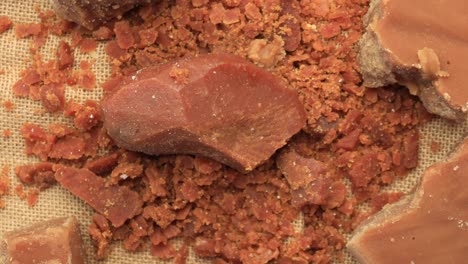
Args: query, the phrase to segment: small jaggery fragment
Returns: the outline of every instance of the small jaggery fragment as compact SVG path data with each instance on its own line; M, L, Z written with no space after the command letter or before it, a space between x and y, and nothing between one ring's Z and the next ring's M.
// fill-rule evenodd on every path
M65 116L69 116L74 117L73 122L76 128L83 131L88 131L92 129L98 125L101 121L101 116L102 116L99 103L95 101L91 100L87 100L81 104L76 103L71 100L68 103L64 113Z
M34 264L43 263L66 264L84 264L86 260L86 253L82 246L82 240L79 228L78 223L75 217L64 217L37 223L31 226L6 233L4 236L0 253L7 262L5 264Z
M284 40L284 49L289 52L295 51L299 47L301 40L301 29L299 21L300 11L299 1L295 0L291 0L289 1L281 1L281 6L282 10L281 14L285 16L285 22L279 27L283 32L282 37Z
M373 0L367 16L364 20L367 31L361 39L359 60L365 85L369 87L379 87L397 83L407 86L412 94L418 95L429 112L439 115L445 118L462 121L466 118L468 110L468 93L465 86L466 61L468 61L468 22L464 17L468 9L464 0L453 1L449 4L435 0L428 1L420 0L415 1L395 0Z
M36 36L40 35L43 29L42 25L39 23L28 23L26 24L16 24L15 27L15 34L18 39L22 39L27 38L32 36Z
M110 220L112 224L116 227L122 226L126 220L132 218L141 211L142 203L141 199L137 193L124 186L112 185L108 185L105 179L98 176L87 169L77 169L69 167L59 166L55 173L55 177L62 187L68 190L86 202L98 212Z
M326 175L327 171L327 165L312 158L303 157L294 150L286 149L280 153L276 159L276 163L278 168L287 180L291 188L291 204L296 207L300 208L306 205L323 205L329 208L335 208L340 206L344 201L347 191L344 184L338 181L335 182Z
M96 77L93 71L92 70L92 63L86 61L82 61L80 64L80 71L78 72L77 79L77 84L81 87L86 90L92 90L96 85Z
M9 129L4 129L2 133L4 138L8 138L12 135L12 131Z
M28 191L26 198L28 206L30 207L34 207L37 204L39 196L39 189L35 188L30 188Z
M11 112L13 110L14 106L13 102L12 102L9 100L5 101L4 100L3 105L4 107L7 112Z
M6 207L6 202L2 199L4 195L5 196L10 194L10 180L8 170L9 172L9 166L7 165L5 165L2 170L0 174L0 209L2 209Z
M13 24L13 23L9 17L5 16L0 16L0 34L5 32L11 28Z
M43 85L40 89L40 96L43 107L49 112L56 112L60 110L63 110L65 103L65 88L63 84L59 83L48 83L50 84Z
M294 151L284 151L277 157L276 162L277 166L286 178L290 185L293 190L306 186L313 181L320 177L321 174L325 173L327 167L323 163L311 158L306 158L298 154Z
M98 1L76 0L54 0L52 1L54 8L58 15L64 19L72 21L88 29L93 29L105 22L110 20L110 19L118 17L138 5L151 2L153 0L106 0Z
M114 36L114 32L109 28L104 26L102 26L97 29L98 30L93 31L92 36L97 40L101 40L99 41L105 40L109 40Z
M363 264L370 263L444 263L448 261L452 263L464 263L468 258L468 195L466 191L468 179L468 138L466 138L458 149L448 160L436 164L428 168L422 175L422 182L414 192L395 204L386 207L380 212L365 222L356 230L354 235L347 245L350 250Z
M117 165L119 156L117 153L113 153L106 156L101 157L91 160L89 160L85 163L84 168L88 169L94 173L98 175L104 175L111 172Z
M69 44L65 41L61 41L59 44L56 52L57 62L59 70L63 70L72 67L74 62L74 56L73 51Z
M39 163L32 165L27 165L19 166L15 168L15 173L22 183L29 185L37 186L41 190L46 189L55 183L54 173L53 168L54 163L45 162L41 162L43 163Z
M133 35L130 27L130 23L127 21L120 21L116 23L115 22L114 31L116 38L117 43L120 48L126 50L132 47L135 43L135 39Z
M79 47L80 45L80 52L83 53L91 53L95 51L97 47L97 41L91 38L85 38L80 42Z
M253 62L258 64L264 67L270 68L276 65L279 61L283 59L285 55L285 51L283 47L285 42L279 37L275 35L275 38L270 42L264 39L256 39L252 41L248 49L248 56Z
M88 231L93 243L95 246L95 255L96 259L101 260L107 258L109 253L108 249L110 241L113 235L111 231L110 225L107 219L103 216L99 214L94 214L92 218L92 222L88 228Z
M104 126L119 146L125 149L157 155L164 154L196 154L211 158L243 172L249 172L266 160L279 148L285 145L287 140L304 127L306 118L304 109L294 91L287 88L281 80L270 73L237 56L225 54L209 54L175 61L144 69L121 82L103 102ZM177 81L171 75L174 67L188 70L186 82Z
M431 152L436 153L437 153L441 150L441 146L439 142L433 141L430 144L430 148Z

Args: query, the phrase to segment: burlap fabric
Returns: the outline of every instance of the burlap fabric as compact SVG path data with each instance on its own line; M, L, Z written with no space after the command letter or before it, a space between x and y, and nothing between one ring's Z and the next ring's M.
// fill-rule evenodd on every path
M20 71L30 64L29 40L17 40L12 30L0 35L0 69L6 71L5 75L0 75L0 95L2 102L9 99L15 104L13 109L10 113L0 106L0 130L9 129L14 133L8 138L0 138L0 166L9 165L12 190L18 183L13 172L14 167L21 164L36 162L37 159L24 155L24 143L19 132L20 127L26 122L45 124L58 121L67 122L63 117L46 114L38 115L36 110L41 109L40 103L25 99L14 98L10 88L19 78ZM74 215L79 219L88 255L89 263L97 263L92 256L92 247L86 230L93 212L88 206L65 190L57 186L49 189L41 194L38 204L32 208L28 207L27 203L13 194L5 198L7 205L6 209L0 209L0 236L7 231L39 221L61 216L67 216ZM388 189L409 192L418 182L420 173L428 166L445 158L447 154L468 130L468 124L456 125L437 119L421 129L422 133L422 141L420 155L420 165L408 178L393 185ZM16 23L37 21L37 17L34 7L35 3L44 9L51 8L47 0L1 0L0 5L0 15L7 15ZM159 263L159 261L151 257L147 251L135 254L125 252L118 243L113 249L110 258L103 263L127 264L134 263ZM97 76L98 83L103 82L108 77L110 69L101 44L94 54L85 56L76 53L77 60L94 58L96 62L93 69ZM89 91L67 89L67 97L80 101L87 99L99 99L102 93L100 89ZM44 58L52 57L58 42L57 38L52 38L42 50ZM194 252L190 252L188 263L206 263L208 260L195 257ZM441 149L436 153L430 152L430 145L433 141L440 143ZM347 253L345 263L356 263Z

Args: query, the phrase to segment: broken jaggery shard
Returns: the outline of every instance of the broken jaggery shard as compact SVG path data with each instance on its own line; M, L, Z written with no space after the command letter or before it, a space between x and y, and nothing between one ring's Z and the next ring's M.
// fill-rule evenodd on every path
M391 84L397 83L407 86L412 93L420 97L428 111L449 119L463 121L468 110L468 90L466 86L466 78L468 55L468 20L465 19L468 8L466 1L458 0L449 2L434 0L373 0L364 21L367 31L361 39L359 59L365 87L379 87Z
M386 207L380 212L359 227L348 244L348 248L363 264L374 263L465 263L468 258L468 194L467 190L468 184L468 138L466 138L461 146L447 161L436 164L427 169L422 176L422 182L415 192L397 203Z
M6 233L3 238L1 252L4 261L9 264L32 264L43 263L66 264L84 264L86 259L85 252L82 246L82 240L79 228L78 223L75 217L70 217L66 218L60 218L38 223L32 226Z
M91 0L53 0L52 2L58 15L64 19L72 21L88 29L93 29L105 22L113 18L121 16L124 13L132 9L138 5L151 2L153 0L101 0L97 1Z
M143 69L120 83L107 97L103 102L104 126L119 146L126 149L155 155L164 154L196 154L208 157L228 165L242 172L248 172L266 160L278 149L285 145L288 139L304 127L306 120L305 111L295 91L288 88L281 79L245 60L236 56L225 54L208 54L176 61Z
M87 169L79 169L61 166L56 170L55 177L60 185L89 204L93 208L108 219L116 227L122 226L126 220L131 218L141 212L142 202L138 194L125 186L113 185L109 185L104 178L98 176Z

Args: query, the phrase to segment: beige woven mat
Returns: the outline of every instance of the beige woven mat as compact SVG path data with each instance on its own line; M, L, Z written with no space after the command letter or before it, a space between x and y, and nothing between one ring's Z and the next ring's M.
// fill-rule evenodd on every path
M18 165L38 161L33 158L27 157L24 153L24 144L18 129L26 122L45 124L50 122L65 121L60 117L47 114L41 115L34 114L35 110L41 108L40 104L27 99L14 98L11 91L11 87L19 77L19 73L30 63L30 56L28 50L29 40L16 40L14 33L10 31L0 35L0 70L6 70L5 74L0 76L0 95L1 101L10 100L14 103L14 108L10 113L0 106L0 132L9 128L13 133L11 137L7 138L0 137L0 166L9 165L12 190L18 182L13 173L13 168ZM41 193L38 204L32 208L13 194L5 198L7 205L6 209L0 209L0 236L7 231L39 221L55 217L75 215L79 219L89 258L89 263L97 263L92 257L92 247L86 231L92 211L89 207L60 187L55 187ZM403 191L410 191L418 181L418 176L424 168L444 158L447 154L468 130L468 124L456 125L437 119L422 128L422 142L420 154L420 166L405 180L397 183L389 189ZM0 0L0 15L8 15L15 23L37 21L37 16L34 10L34 4L38 4L43 9L51 8L47 0ZM109 259L103 263L127 264L134 263L160 263L146 252L135 254L125 252L119 245L115 245ZM98 50L90 56L97 60L93 69L97 76L98 83L104 82L110 71L101 45ZM89 92L81 90L77 91L67 90L67 97L80 101L87 99L99 99L102 93L99 89ZM53 56L57 43L57 39L52 38L43 49L44 58ZM198 258L191 252L188 261L190 263L205 263L209 261ZM439 143L441 148L437 153L430 152L430 145L433 141ZM345 263L355 263L347 253ZM77 53L78 61L84 56Z

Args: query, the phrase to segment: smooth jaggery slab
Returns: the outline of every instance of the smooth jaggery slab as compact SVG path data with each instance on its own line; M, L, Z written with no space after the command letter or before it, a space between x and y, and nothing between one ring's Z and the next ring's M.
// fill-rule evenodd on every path
M149 3L153 0L98 0L100 1L92 0L53 0L52 2L55 10L59 16L66 20L72 21L88 29L93 29L105 22L113 18L117 17L141 4Z
M7 264L84 264L86 257L85 252L82 246L82 240L79 228L78 223L75 217L64 217L38 223L31 226L6 233L3 238L1 250L2 257Z
M423 173L421 185L412 193L397 203L386 207L380 212L356 229L355 233L347 246L362 264L371 263L423 263L427 264L438 263L465 263L468 259L468 140L467 137L461 146L447 161L436 164L430 167Z
M79 169L61 166L56 169L55 178L60 185L78 197L83 200L98 212L107 218L115 227L119 227L123 225L127 219L131 219L140 212L143 202L138 194L125 186L113 185L108 184L106 180L87 169Z
M465 18L468 11L468 6L464 0L445 1L433 0L373 0L368 13L364 20L367 32L361 38L359 59L364 80L364 84L369 87L378 87L396 83L407 86L412 93L419 96L428 110L433 113L449 119L464 121L468 110L468 89L466 89L466 78L468 55L468 22Z
M154 155L169 154L191 154L209 157L243 172L249 172L266 160L278 149L285 145L288 139L304 127L306 120L305 110L294 90L289 89L281 79L242 58L227 54L207 54L178 60L144 69L129 77L116 86L103 102L104 127L117 144L122 148Z

